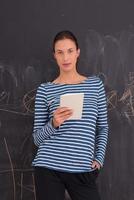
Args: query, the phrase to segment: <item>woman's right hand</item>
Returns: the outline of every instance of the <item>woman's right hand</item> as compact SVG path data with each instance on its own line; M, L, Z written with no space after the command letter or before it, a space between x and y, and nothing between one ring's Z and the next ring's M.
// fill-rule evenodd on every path
M59 127L62 123L70 117L71 117L72 113L73 115L73 110L67 107L60 107L56 109L53 114L53 118L52 123L55 128Z

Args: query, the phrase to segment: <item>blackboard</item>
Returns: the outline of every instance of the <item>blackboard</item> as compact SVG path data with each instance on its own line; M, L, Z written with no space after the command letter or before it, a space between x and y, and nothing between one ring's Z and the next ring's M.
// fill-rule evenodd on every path
M33 143L32 132L33 124L34 102L36 89L40 83L53 80L58 75L57 67L52 55L51 46L53 37L59 30L66 29L72 30L78 38L81 50L81 57L79 61L78 68L79 72L87 76L96 75L100 76L104 83L107 96L109 123L109 137L104 168L102 169L97 182L100 194L103 200L134 200L134 161L133 157L134 145L134 66L134 29L133 22L134 16L133 11L134 7L134 3L117 1L116 3L103 0L99 1L79 1L67 2L62 0L53 2L49 1L28 1L12 2L7 0L0 3L0 25L1 29L0 36L0 200L36 200L35 193L34 175L31 163L37 150Z

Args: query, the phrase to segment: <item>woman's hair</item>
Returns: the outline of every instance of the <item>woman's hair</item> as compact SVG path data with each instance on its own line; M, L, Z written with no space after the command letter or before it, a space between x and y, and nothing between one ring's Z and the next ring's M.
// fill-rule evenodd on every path
M57 41L65 39L69 39L73 41L75 43L76 47L77 50L79 48L78 44L77 39L74 34L70 31L66 30L63 31L59 32L58 32L55 37L53 41L53 52L55 52L55 45Z

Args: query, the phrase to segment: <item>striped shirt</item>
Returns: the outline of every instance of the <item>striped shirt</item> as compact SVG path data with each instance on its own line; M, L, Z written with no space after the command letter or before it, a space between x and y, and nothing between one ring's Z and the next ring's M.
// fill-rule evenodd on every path
M34 142L38 149L37 153L33 162L33 166L38 166L45 167L59 171L74 172L87 172L93 170L91 166L94 159L97 161L103 166L107 142L108 132L107 113L107 109L105 92L103 84L101 80L97 76L92 76L82 82L78 84L61 84L49 82L41 84L38 88L37 91L35 103L35 107L34 128L33 132ZM77 120L71 119L66 120L59 128L54 128L51 123L53 115L53 113L60 103L60 96L69 93L84 93L84 100L83 105L82 118Z

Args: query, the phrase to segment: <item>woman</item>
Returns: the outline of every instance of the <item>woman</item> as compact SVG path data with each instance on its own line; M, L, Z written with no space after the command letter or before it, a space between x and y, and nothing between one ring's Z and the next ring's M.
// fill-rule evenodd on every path
M108 130L107 117L106 100L104 88L101 80L97 76L89 77L85 77L77 72L77 63L80 53L76 37L69 31L61 31L55 37L53 43L53 50L54 56L59 68L59 76L54 81L41 84L37 91L35 105L35 109L34 130L33 134L35 145L38 145L38 151L32 165L35 167L35 177L37 200L64 200L65 188L68 192L72 200L86 200L90 199L95 200L100 200L95 181L99 171L103 165L107 141ZM73 110L67 107L60 107L60 96L67 93L84 93L83 110L81 119L71 119L73 112Z

